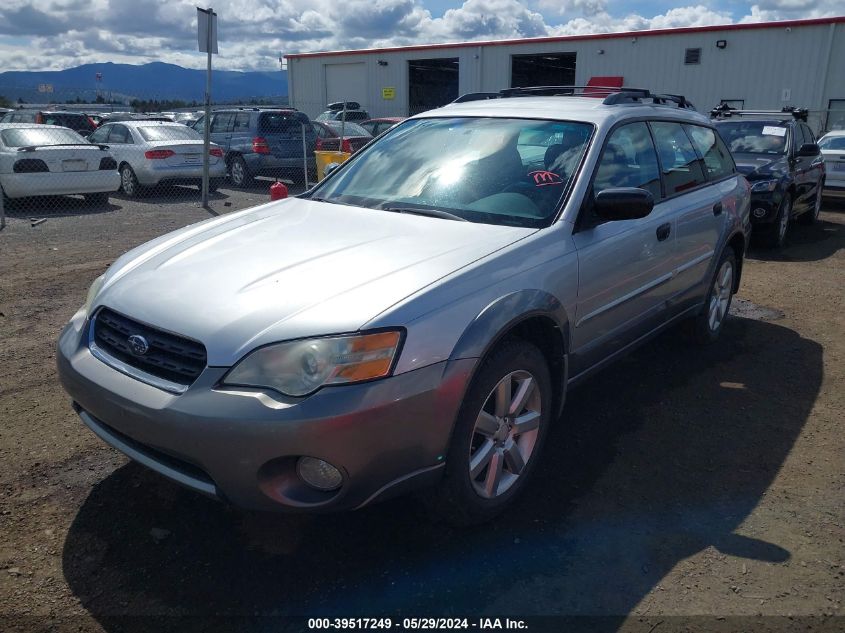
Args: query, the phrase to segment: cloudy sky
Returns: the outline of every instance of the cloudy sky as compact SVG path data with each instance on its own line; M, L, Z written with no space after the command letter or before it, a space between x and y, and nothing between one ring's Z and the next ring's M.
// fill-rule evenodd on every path
M722 0L691 0L694 4L679 6L658 0L465 0L313 0L234 0L214 6L220 17L220 54L215 60L216 68L238 70L277 70L279 53L460 41L530 37L820 17L843 14L842 0L760 0L753 2ZM149 61L166 61L189 67L204 68L204 56L196 52L195 0L38 0L5 0L0 11L0 70L37 70L60 69L93 62L143 63Z

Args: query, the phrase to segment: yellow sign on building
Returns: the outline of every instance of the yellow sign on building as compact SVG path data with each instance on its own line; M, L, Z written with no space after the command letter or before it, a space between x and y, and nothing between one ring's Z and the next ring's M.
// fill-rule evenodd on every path
M385 100L391 100L395 99L395 95L396 91L394 87L386 87L382 89L382 98Z

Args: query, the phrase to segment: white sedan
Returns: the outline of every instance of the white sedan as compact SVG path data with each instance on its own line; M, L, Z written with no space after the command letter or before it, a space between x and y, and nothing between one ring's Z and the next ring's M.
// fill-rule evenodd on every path
M834 130L823 136L818 142L825 163L826 173L823 195L834 197L845 197L845 130Z
M196 131L179 123L147 120L142 119L105 123L88 137L89 141L108 145L118 164L121 189L127 197L135 197L141 194L145 187L151 187L164 183L177 185L186 184L201 186L203 167L203 139ZM209 164L210 190L216 189L225 177L226 171L223 149L212 143L209 152Z
M38 196L83 194L89 201L99 204L107 202L109 194L118 190L120 182L116 163L106 146L92 144L73 130L59 126L25 123L0 123L0 185L4 199L13 199Z

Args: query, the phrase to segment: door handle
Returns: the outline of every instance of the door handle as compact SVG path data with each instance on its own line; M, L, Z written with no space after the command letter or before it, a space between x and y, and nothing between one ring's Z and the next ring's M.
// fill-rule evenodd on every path
M714 204L713 208L713 212L714 216L717 216L721 214L723 210L723 206L721 201Z
M671 223L666 223L659 226L656 230L656 234L658 241L662 241L666 240L669 236L671 231Z

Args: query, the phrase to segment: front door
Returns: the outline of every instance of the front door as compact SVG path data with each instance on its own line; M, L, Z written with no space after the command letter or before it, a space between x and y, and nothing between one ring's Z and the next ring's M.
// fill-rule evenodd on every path
M605 146L594 177L592 191L579 219L579 229L573 237L578 252L579 272L579 286L574 327L572 333L572 376L581 373L660 325L664 321L670 281L672 277L676 226L672 205L663 203L658 162L648 126L644 121L621 126L612 132ZM594 194L604 189L619 187L639 187L651 192L656 202L653 210L646 218L598 223L591 217L590 202Z

